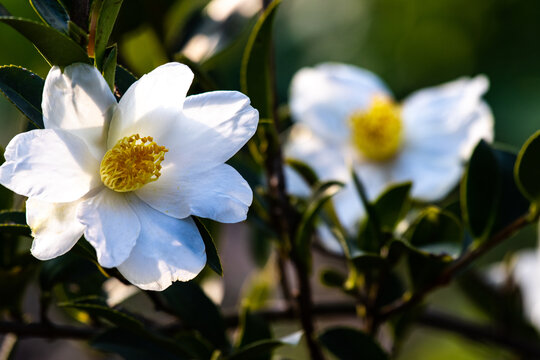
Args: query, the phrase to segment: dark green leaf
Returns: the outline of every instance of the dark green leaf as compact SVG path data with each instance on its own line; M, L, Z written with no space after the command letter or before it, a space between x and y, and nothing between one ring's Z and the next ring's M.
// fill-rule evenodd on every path
M521 191L531 202L540 203L540 131L538 131L528 139L521 149L518 155L515 167L515 177L517 185Z
M137 79L133 74L123 67L117 64L115 75L116 93L118 97L122 97L128 89Z
M31 41L45 59L52 65L57 65L63 67L67 66L73 63L80 62L89 63L88 57L85 51L76 43L66 35L53 28L30 20L20 18L0 16L0 21L10 26Z
M463 230L460 223L452 214L442 211L435 207L428 207L419 215L406 234L410 244L416 248L435 255L449 255L453 257L457 257L461 249L463 238Z
M96 27L94 51L95 55L95 64L98 69L103 69L105 58L105 50L108 44L109 38L111 34L123 0L103 0L98 14Z
M247 346L242 348L225 359L229 360L256 360L266 358L270 358L273 350L280 346L285 344L279 340L270 339L268 340L263 340L252 343Z
M114 93L116 68L117 68L117 46L115 45L108 49L108 53L105 59L103 67L103 76L112 92Z
M143 329L143 325L140 321L125 313L111 308L107 306L94 303L66 302L62 303L59 303L58 306L66 308L71 308L86 312L90 315L93 316L102 318L119 327L123 327L134 331Z
M310 260L308 259L310 242L316 224L317 216L322 209L325 203L329 200L343 187L342 183L334 181L328 181L319 185L317 189L315 189L313 197L310 200L307 208L303 215L299 224L295 240L295 243L299 254L305 258L300 259L305 261L306 266L310 267Z
M1 185L0 186L0 209L8 209L12 207L13 205L13 200L14 194L8 189ZM0 165L2 165L5 161L3 154L4 154L4 150L0 145Z
M134 360L146 360L150 359L171 360L189 360L194 359L193 355L183 349L172 341L153 336L143 335L139 333L130 331L128 329L114 328L104 332L93 339L90 343L92 347L101 351L119 354L125 359Z
M6 224L0 224L0 233L4 234L8 234L26 236L30 236L31 232L30 228L26 225Z
M486 142L482 140L477 145L471 157L464 176L461 189L461 195L462 213L463 213L472 235L479 240L485 240L489 235L493 226L500 198L501 186L501 177L496 157L492 149Z
M25 212L19 211L4 210L0 210L0 224L8 224L27 225L26 220L26 216Z
M340 272L333 269L327 268L322 270L321 269L320 278L321 283L329 287L331 287L342 288L347 279L345 275Z
M205 248L207 259L207 265L215 272L220 276L223 276L223 272L219 256L213 239L211 235L207 229L201 221L197 218L193 217L194 220L205 244Z
M311 187L318 183L319 180L317 175L311 167L305 163L301 161L296 159L288 158L286 161L287 165L291 166L305 181Z
M357 254L351 259L355 267L360 273L364 273L368 271L378 270L382 268L385 264L385 260L378 254L370 253L361 253Z
M0 16L11 16L10 12L1 4L0 5Z
M374 209L376 213L382 230L392 232L399 221L405 216L410 205L409 193L412 186L412 182L407 182L391 186L384 191L374 203Z
M237 348L241 349L259 341L263 340L272 339L272 334L269 326L264 318L256 314L251 313L250 309L246 307L241 317L240 336L240 340ZM271 359L269 355L265 354L255 358L259 360Z
M52 27L64 33L68 33L68 26L69 16L67 12L63 6L56 0L29 0L35 10L43 21L48 24Z
M39 76L21 67L13 66L0 66L0 91L24 114L25 114L35 127L40 128L44 128L42 117L41 105L44 82Z
M175 282L168 288L157 295L164 300L163 301L182 321L185 325L198 331L217 348L224 349L230 347L225 333L226 330L224 320L220 311L216 305L210 300L197 284L193 282Z
M261 118L269 119L273 118L273 109L276 101L272 83L270 58L272 45L272 30L273 20L280 1L281 0L275 0L268 6L260 17L253 29L245 49L242 60L241 73L241 85L242 91L250 97L252 105L258 110Z
M362 225L358 235L358 244L362 250L378 252L379 248L384 244L384 238L378 214L373 204L369 200L363 184L356 171L352 168L351 173L354 185L359 195L361 202L366 210L367 216Z
M341 360L356 360L360 358L372 360L386 360L388 357L373 338L358 330L346 327L335 327L327 330L319 336L319 339L324 346L335 356Z

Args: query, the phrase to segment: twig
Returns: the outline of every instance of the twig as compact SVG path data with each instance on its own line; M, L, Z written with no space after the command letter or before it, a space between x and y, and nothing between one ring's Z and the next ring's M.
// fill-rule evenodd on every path
M522 216L500 231L478 247L455 261L432 282L421 290L408 297L400 299L393 303L382 308L380 314L380 319L384 320L392 316L416 305L420 303L429 292L441 286L448 284L453 277L463 270L475 260L506 239L516 232L530 223L530 219L526 216Z
M487 325L479 325L466 320L454 317L438 311L430 310L420 315L417 321L419 325L453 332L472 340L489 342L516 352L524 356L529 356L535 359L540 358L540 343L526 340L523 336L514 335L501 328Z

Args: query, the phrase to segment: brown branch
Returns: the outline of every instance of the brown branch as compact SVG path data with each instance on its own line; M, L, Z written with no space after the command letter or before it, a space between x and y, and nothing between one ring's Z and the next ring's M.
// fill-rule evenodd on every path
M532 222L527 216L522 216L513 222L476 248L455 261L432 282L421 290L408 297L402 298L393 303L382 308L380 312L380 319L384 320L394 315L410 308L422 302L426 295L437 288L448 284L454 277L468 266L475 260L487 252L519 230Z

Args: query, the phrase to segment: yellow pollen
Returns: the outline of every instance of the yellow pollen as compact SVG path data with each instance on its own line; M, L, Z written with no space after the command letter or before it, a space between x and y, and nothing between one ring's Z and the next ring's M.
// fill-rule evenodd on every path
M350 118L350 124L352 132L352 141L361 154L370 160L377 161L385 161L391 159L398 151L401 144L402 126L400 107L387 98L380 96L374 98L369 109L364 111L358 111L353 113Z
M164 154L169 150L163 146L159 146L154 142L152 137L141 137L137 134L131 136L122 138L109 150L105 154L101 162L100 169L100 173L101 179L105 186L117 192L127 192L137 190L147 183L155 181L160 177L161 163L164 159Z

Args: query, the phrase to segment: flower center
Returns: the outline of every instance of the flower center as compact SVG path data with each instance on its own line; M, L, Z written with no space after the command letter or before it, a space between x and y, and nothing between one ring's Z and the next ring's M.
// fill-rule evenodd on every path
M368 110L354 112L349 119L352 132L352 140L357 149L368 159L376 161L383 161L388 160L394 156L398 151L401 144L402 126L400 107L385 97L379 96L374 98Z
M160 177L161 163L164 159L164 154L169 151L166 147L157 145L150 136L141 138L139 133L131 136L122 138L109 150L105 154L101 162L100 169L100 173L101 179L105 186L117 192L127 192L137 190L147 183L155 181Z

